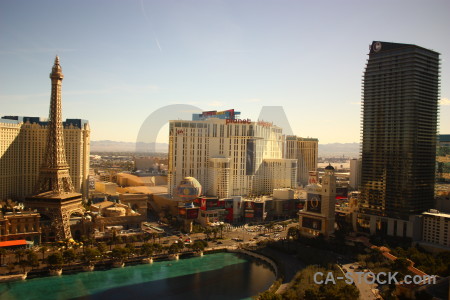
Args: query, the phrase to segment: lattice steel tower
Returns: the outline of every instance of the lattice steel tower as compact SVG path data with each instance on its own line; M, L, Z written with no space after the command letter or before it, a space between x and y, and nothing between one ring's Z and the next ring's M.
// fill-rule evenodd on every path
M69 173L69 167L66 158L64 143L64 137L62 119L62 101L61 92L63 75L58 56L56 56L50 77L52 82L50 112L47 133L48 131L46 150L43 163L40 169L39 177L36 188L36 196L31 197L26 199L26 205L31 208L36 210L49 219L47 228L44 221L42 232L44 240L58 240L72 238L71 234L69 221L72 214L77 213L82 214L84 211L82 205L81 194L74 192L74 188Z
M57 55L50 76L52 84L51 95L51 102L49 115L47 143L46 150L43 163L40 170L36 194L51 191L58 194L69 193L73 193L74 189L69 172L69 167L66 158L64 142L62 119L62 101L61 92L63 75L58 56Z

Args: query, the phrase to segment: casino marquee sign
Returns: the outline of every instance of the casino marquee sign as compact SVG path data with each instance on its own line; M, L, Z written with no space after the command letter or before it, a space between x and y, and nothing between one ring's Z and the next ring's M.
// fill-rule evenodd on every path
M307 196L307 211L310 212L317 213L321 213L321 208L322 198L320 194L314 194L308 193Z

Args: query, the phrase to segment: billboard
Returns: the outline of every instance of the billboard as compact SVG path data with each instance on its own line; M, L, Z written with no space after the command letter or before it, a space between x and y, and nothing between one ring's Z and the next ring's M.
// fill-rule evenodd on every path
M231 223L232 221L233 223L233 207L229 208L225 208L226 212L225 219L226 221Z
M224 201L224 208L226 209L233 208L233 200L231 199L227 199L225 200Z
M254 139L247 139L246 146L246 175L255 175L255 166L256 148L256 143Z
M247 212L246 210L245 214L245 218L253 218L254 216L253 210L252 212Z
M253 203L254 213L254 217L257 218L263 218L264 214L264 203L262 202L255 202Z
M318 182L318 172L316 171L309 171L309 175L308 184L317 184Z
M307 210L308 212L321 213L321 203L322 201L321 196L320 194L316 194L308 193L307 196Z
M321 229L322 231L322 221L319 219L312 218L308 217L303 217L302 220L302 227L303 227L320 231Z
M202 198L201 201L201 209L204 210L212 210L220 208L219 205L219 199L215 197L210 197L212 198Z
M294 205L293 201L289 200L287 200L283 202L282 207L282 211L284 212L288 212L293 209L293 203Z
M196 219L198 218L198 214L199 210L198 208L187 208L186 210L187 214L186 212L186 218L189 219Z

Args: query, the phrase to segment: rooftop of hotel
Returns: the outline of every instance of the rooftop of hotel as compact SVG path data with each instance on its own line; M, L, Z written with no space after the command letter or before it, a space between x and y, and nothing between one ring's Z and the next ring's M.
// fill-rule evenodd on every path
M450 214L441 212L435 209L432 209L427 212L422 213L422 215L427 215L440 217L449 218L450 220Z
M46 126L48 124L48 120L39 117L19 116L4 116L0 118L0 123L18 124L23 123L38 124L42 126ZM80 119L65 119L67 120L63 122L63 126L69 126L71 125L78 128L82 128L84 125L89 123L88 120Z

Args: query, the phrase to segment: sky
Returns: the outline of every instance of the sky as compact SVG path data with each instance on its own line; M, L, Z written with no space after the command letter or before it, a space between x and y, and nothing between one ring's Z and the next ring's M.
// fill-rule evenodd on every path
M48 116L50 96L50 74L55 55L59 55L64 75L63 86L63 118L78 118L90 120L91 140L108 140L134 142L145 119L156 110L170 104L190 104L205 110L223 110L233 108L241 112L241 117L256 120L263 106L282 106L294 135L319 138L319 143L348 143L360 141L361 106L361 84L370 44L373 40L415 44L441 53L441 77L440 134L450 134L450 17L450 1L381 0L377 1L306 1L263 0L193 1L189 0L69 1L0 1L0 115ZM167 142L168 126L159 131L158 142Z

